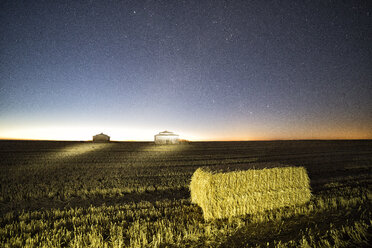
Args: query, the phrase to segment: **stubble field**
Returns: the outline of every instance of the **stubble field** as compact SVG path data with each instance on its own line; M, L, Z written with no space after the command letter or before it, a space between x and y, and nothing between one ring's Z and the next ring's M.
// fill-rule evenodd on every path
M372 140L356 141L283 141L261 142L197 142L174 146L156 146L152 143L123 142L100 144L85 142L20 141L0 141L0 247L209 247L366 247L370 245L372 227ZM310 202L302 206L288 207L262 213L219 220L205 221L200 207L191 203L189 188L191 177L197 168L204 167L233 170L240 169L274 167L284 165L306 167L310 178L312 195Z

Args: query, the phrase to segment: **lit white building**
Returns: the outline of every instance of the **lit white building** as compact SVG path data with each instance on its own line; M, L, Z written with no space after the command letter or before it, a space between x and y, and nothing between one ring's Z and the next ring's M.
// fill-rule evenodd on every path
M110 140L110 136L109 136L105 134L101 133L102 134L98 134L94 136L93 137L93 142L109 142Z
M166 131L164 131L157 134L154 136L154 140L155 144L180 144L178 143L180 142L179 135L175 134L172 132Z

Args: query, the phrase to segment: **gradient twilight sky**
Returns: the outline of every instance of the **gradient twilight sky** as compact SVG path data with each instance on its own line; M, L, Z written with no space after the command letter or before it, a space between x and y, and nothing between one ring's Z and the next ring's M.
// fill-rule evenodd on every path
M193 140L319 139L372 138L372 8L369 0L322 1L205 1L201 0L179 1L108 1L25 1L11 0L0 2L0 138L78 140L88 140L96 133L105 132L114 140L152 140L154 134L166 129L181 134L182 138Z

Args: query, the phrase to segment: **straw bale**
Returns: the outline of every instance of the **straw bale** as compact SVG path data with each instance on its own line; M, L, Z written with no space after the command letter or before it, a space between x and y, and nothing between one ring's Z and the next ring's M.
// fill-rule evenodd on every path
M220 218L226 218L239 215L252 214L283 207L303 204L309 201L311 195L310 188L310 181L305 168L301 167L276 167L278 168L262 169L258 170L252 169L244 171L222 172L213 172L209 170L199 168L193 174L190 186L191 196L192 202L198 204L203 210L205 220Z

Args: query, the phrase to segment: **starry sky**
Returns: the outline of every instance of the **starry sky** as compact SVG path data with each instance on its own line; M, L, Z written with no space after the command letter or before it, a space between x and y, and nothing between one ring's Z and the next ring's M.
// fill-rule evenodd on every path
M154 134L164 130L174 131L189 140L260 140L283 139L372 139L372 8L369 0L291 1L211 1L207 0L169 1L154 0L116 1L26 1L12 0L0 2L0 138L30 139L88 140L96 133L106 132L114 140L152 140Z

